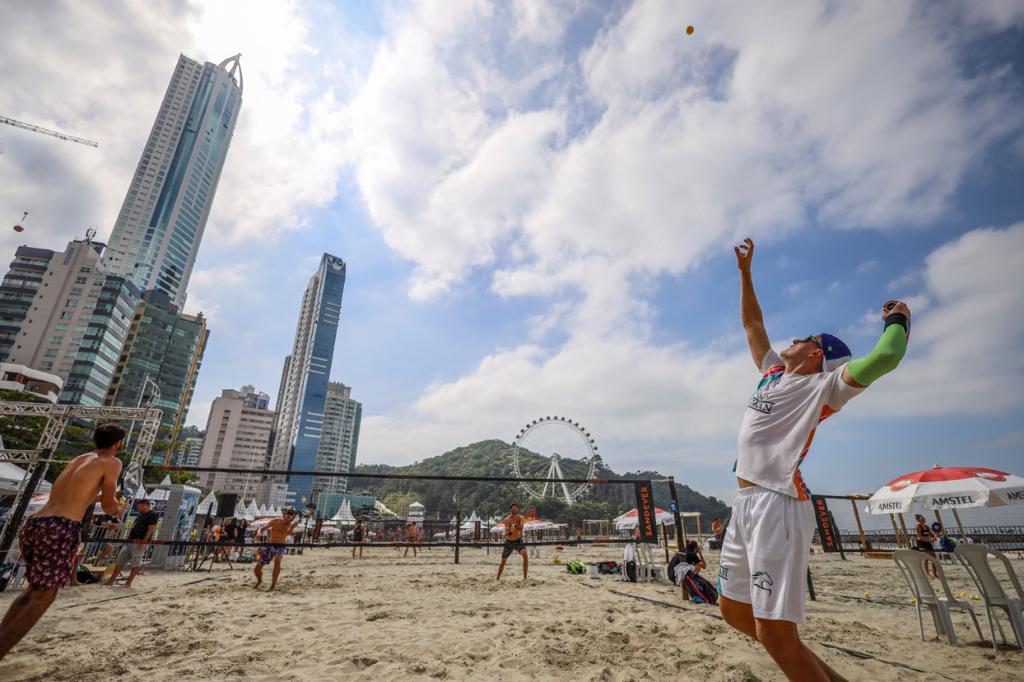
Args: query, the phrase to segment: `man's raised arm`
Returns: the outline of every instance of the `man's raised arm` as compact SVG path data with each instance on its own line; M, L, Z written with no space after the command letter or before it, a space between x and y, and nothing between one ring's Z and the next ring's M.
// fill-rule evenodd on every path
M868 386L882 376L894 369L902 359L906 351L910 328L910 310L905 303L898 301L890 301L883 305L882 316L885 325L883 333L876 346L870 354L862 358L854 359L845 366L842 378L846 384L859 388Z
M747 338L751 355L759 370L770 347L770 342L764 324L763 315L757 299L752 280L751 267L754 245L752 239L748 237L738 246L734 248L740 273L741 288L740 293L740 305L741 319Z

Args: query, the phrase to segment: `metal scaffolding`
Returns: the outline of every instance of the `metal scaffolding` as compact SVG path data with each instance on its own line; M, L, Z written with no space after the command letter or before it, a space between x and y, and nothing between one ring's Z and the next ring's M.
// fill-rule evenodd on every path
M10 507L10 511L0 531L0 564L5 561L17 532L20 528L24 512L39 483L45 475L52 460L49 456L42 457L42 453L51 453L57 448L69 420L81 419L99 422L142 421L142 426L126 468L136 465L141 468L148 462L163 415L159 408L149 407L142 408L70 405L56 405L44 403L0 401L0 416L31 417L47 417L47 422L35 450L14 450L0 449L0 460L26 466L26 473Z

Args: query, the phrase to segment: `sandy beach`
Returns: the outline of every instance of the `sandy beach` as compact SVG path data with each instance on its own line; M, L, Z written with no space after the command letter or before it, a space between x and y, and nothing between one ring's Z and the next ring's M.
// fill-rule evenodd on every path
M544 549L524 582L515 556L500 583L494 581L497 553L463 549L463 563L454 566L449 548L424 549L418 559L401 559L392 548L367 549L364 558L355 560L343 549L319 550L285 558L281 581L276 592L254 591L251 567L218 565L211 573L146 572L131 589L90 586L64 590L41 622L0 666L1 680L196 680L232 678L258 680L392 679L515 680L783 680L765 652L717 619L717 608L684 604L673 586L619 582L611 575L597 579L569 574L551 558L619 559L619 548ZM955 679L1018 680L1024 659L1022 651L980 644L967 615L954 615L960 647L935 639L930 619L925 622L927 642L920 641L915 610L895 565L888 560L816 555L811 564L819 600L810 603L803 637L820 657L851 680ZM946 567L956 591L975 593L961 567ZM985 636L989 635L982 603L975 601ZM834 647L861 652L882 660L863 659ZM0 595L0 608L6 609L14 594ZM1017 573L1024 573L1024 562L1017 560ZM712 553L708 574L716 569Z

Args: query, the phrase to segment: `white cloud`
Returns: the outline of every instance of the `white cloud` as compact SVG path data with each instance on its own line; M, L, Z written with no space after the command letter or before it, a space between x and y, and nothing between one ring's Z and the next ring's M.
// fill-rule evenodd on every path
M390 245L418 265L410 289L416 297L434 296L458 284L474 268L499 264L493 284L501 294L547 293L568 286L590 290L607 260L615 261L617 274L680 273L741 232L778 238L801 226L810 215L830 226L889 228L892 224L926 222L941 213L972 160L991 142L1021 124L1021 112L1011 94L1003 94L998 71L969 81L956 66L958 43L935 29L937 19L910 6L849 5L828 10L814 3L773 6L639 2L600 31L578 61L551 72L561 31L537 32L535 16L519 9L510 17L473 3L450 3L440 18L430 3L418 3L382 47L349 112L355 173L370 214ZM536 37L509 58L501 50L522 34ZM692 21L700 29L687 38L681 28ZM619 303L633 308L628 294Z
M576 60L559 51L562 31L537 31L538 22L521 14L514 20L476 4L445 4L451 11L438 18L429 3L417 3L382 46L351 109L350 140L357 182L371 217L393 248L417 265L409 289L415 297L436 296L459 285L475 269L490 269L492 290L503 296L543 296L553 307L532 322L545 332L560 324L568 340L551 351L530 344L494 352L462 379L432 387L405 413L366 418L363 445L372 457L441 449L496 434L541 412L574 412L630 443L632 456L656 460L680 443L695 443L727 460L742 398L750 388L747 352L726 356L652 343L646 285L652 275L683 273L742 234L778 241L813 220L825 229L925 224L943 214L969 167L995 141L1020 128L1023 111L1003 69L968 78L957 62L962 42L994 29L992 21L963 22L960 33L939 29L949 18L916 6L700 3L686 6L668 0L635 3L605 24ZM510 41L520 40L512 60L504 51ZM682 33L688 22L698 26L693 38Z
M655 348L626 335L609 338L576 338L551 354L534 345L525 345L488 355L470 374L450 383L431 386L405 416L369 416L362 422L361 449L369 459L406 462L425 452L439 452L467 442L503 435L510 442L517 427L544 414L565 414L588 426L595 436L605 461L620 471L660 465L671 470L684 463L727 467L737 426L747 394L756 381L756 372L747 354L729 355L677 346Z
M863 274L874 271L878 268L879 264L878 260L869 260L859 264L856 269L857 274Z
M1024 343L1024 290L1018 285L1020 264L1024 261L1024 222L1002 229L976 229L932 252L924 262L924 287L918 296L908 299L914 314L909 354L897 370L878 382L879 399L853 408L885 416L1005 414L1021 407L1020 386L1024 378L1024 360L1019 352Z

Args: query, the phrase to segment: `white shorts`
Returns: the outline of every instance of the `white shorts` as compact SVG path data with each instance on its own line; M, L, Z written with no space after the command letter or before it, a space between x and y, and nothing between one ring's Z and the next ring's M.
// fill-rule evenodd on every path
M755 619L783 620L801 624L805 619L805 587L811 541L815 526L813 506L810 500L803 501L757 486L740 489L732 507L732 514L721 550L718 585L719 593L735 601L751 604Z

